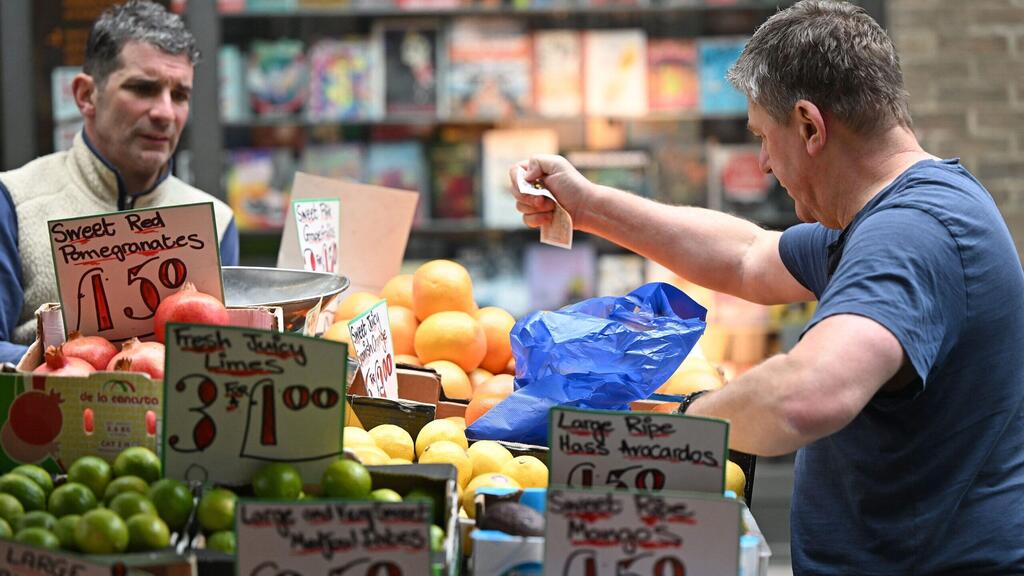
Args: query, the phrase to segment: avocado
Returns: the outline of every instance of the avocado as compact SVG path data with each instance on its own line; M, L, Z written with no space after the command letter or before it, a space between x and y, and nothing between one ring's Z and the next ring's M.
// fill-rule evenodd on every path
M482 517L477 519L476 527L485 530L496 530L517 536L543 536L545 525L543 516L531 507L515 502L503 502L490 503L486 508Z

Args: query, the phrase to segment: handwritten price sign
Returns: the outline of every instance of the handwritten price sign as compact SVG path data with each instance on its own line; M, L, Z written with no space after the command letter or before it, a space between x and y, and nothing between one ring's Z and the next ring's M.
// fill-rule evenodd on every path
M272 461L293 463L307 483L318 483L325 468L341 454L347 352L344 344L285 333L241 328L170 324L166 344L164 457L167 476L180 479L217 482L235 486L247 484L259 468Z
M739 566L739 545L741 504L735 500L709 496L705 498L694 495L631 493L603 490L572 490L549 488L547 494L544 565L544 575L549 576L675 576L715 574L737 574Z
M550 484L584 488L608 487L616 489L701 491L721 494L724 488L728 430L727 421L681 415L560 408L553 408L550 413L549 432L551 455Z
M90 335L100 335L116 343L133 337L146 338L153 336L153 316L162 299L181 288L186 281L192 282L198 290L223 300L218 243L212 203L205 203L49 221L50 237L66 333L75 330Z
M340 220L340 201L336 199L313 199L309 200L293 200L292 211L295 217L300 249L305 269L311 271L333 273L337 270Z
M387 311L386 301L381 300L365 313L349 322L348 325L353 345L358 355L360 370L363 376L368 396L398 399L397 384L397 376L395 370L393 343Z
M236 573L241 576L271 576L327 574L338 576L426 576L431 574L429 529L432 507L428 502L385 503L330 501L299 503L269 503L243 500L239 505L236 521L238 567Z
M16 543L10 540L0 540L0 574L9 574L21 576L49 576L55 574L62 574L78 576L96 576L137 575L142 573L133 570L129 571L120 563L112 566L95 563L80 555L64 553Z

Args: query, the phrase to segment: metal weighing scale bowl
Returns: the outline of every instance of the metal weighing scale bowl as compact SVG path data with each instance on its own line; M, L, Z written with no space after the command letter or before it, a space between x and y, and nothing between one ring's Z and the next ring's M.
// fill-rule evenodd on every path
M225 303L228 307L247 307L262 306L283 308L284 330L289 332L302 331L307 314L322 299L322 307L326 308L337 296L349 287L350 283L347 277L328 273L264 267L224 266L222 272Z

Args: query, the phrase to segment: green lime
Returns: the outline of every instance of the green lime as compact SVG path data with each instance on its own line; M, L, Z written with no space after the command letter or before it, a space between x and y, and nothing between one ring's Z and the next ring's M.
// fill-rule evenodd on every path
M391 489L385 488L370 491L370 500L382 502L402 502L403 500L400 494Z
M148 496L156 508L158 514L166 523L171 530L179 530L184 528L191 514L194 504L192 492L186 484L174 479L166 478L156 482L148 489Z
M42 511L31 511L20 517L13 529L18 532L28 528L41 528L52 531L57 522L57 518L48 512Z
M58 550L60 546L59 539L51 532L43 528L36 527L32 527L17 532L15 539L17 542L28 545L53 550Z
M42 510L46 510L46 495L42 488L36 483L24 476L7 473L0 477L0 493L5 493L15 497L21 504L25 511Z
M129 535L128 550L133 551L144 551L157 550L168 547L170 543L170 531L165 522L155 514L137 514L128 519L127 524Z
M116 477L108 484L103 495L103 502L107 504L116 496L125 492L134 492L145 495L149 489L148 483L140 477L132 475Z
M433 523L430 527L430 533L431 549L436 551L443 550L445 545L445 531L439 526Z
M102 498L108 485L112 478L112 470L110 464L98 457L92 456L84 456L75 461L68 470L67 477L70 482L76 482L87 486L98 499Z
M8 522L6 523L13 525L24 513L24 508L19 500L10 494L0 493L0 518Z
M223 530L214 533L207 538L206 543L206 549L217 551L233 555L236 551L236 536L233 530Z
M351 499L365 499L369 497L372 487L372 480L368 470L361 464L353 460L339 459L332 463L324 472L322 478L322 487L326 496L331 497Z
M433 516L434 522L443 521L444 515L443 501L438 501L430 491L422 488L415 488L407 492L404 498L404 502L423 501L430 503L433 511Z
M22 475L30 479L41 487L48 497L54 488L53 480L49 472L39 466L31 464L23 464L14 468L10 473Z
M153 503L145 495L134 492L125 492L114 497L108 505L109 509L125 520L127 520L138 514L146 514L157 515L157 510Z
M297 500L303 488L303 484L301 476L295 467L286 463L273 463L263 467L254 475L252 482L254 494L259 498Z
M75 542L79 550L88 554L116 554L124 551L128 544L129 536L126 524L118 515L108 509L95 509L84 514L75 526Z
M60 547L65 550L73 551L77 551L74 534L75 528L81 516L76 514L72 514L61 517L52 531L57 537L60 543Z
M237 497L231 490L221 489L214 489L209 491L205 491L200 499L197 510L197 517L201 527L207 532L215 532L225 530L230 530L234 528L235 508Z
M68 482L54 490L50 496L48 508L49 512L59 518L68 515L81 515L97 506L97 499L91 490L84 485L76 482Z
M125 449L115 458L113 469L114 476L119 477L131 475L138 476L148 483L156 482L162 476L160 460L152 451L145 447L137 446Z
M13 531L10 525L7 521L0 518L0 539L11 539L13 535Z

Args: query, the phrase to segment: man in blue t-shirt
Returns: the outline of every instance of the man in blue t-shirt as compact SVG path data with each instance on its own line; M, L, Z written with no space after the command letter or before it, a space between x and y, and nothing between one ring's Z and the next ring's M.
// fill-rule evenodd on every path
M1024 574L1024 272L1010 235L988 192L955 160L941 160L922 150L913 132L898 58L889 36L861 9L844 1L804 0L770 18L753 36L727 78L748 96L748 127L761 142L760 168L775 175L794 200L801 224L779 234L727 215L699 208L669 207L588 181L561 156L536 156L512 169L525 169L528 182L541 178L581 230L596 233L651 258L703 286L769 305L818 299L819 304L798 345L754 367L721 390L687 398L688 413L729 419L732 448L772 456L798 450L791 522L795 574L905 575L910 574ZM545 198L521 194L512 180L518 207L530 227L551 223L553 204Z

